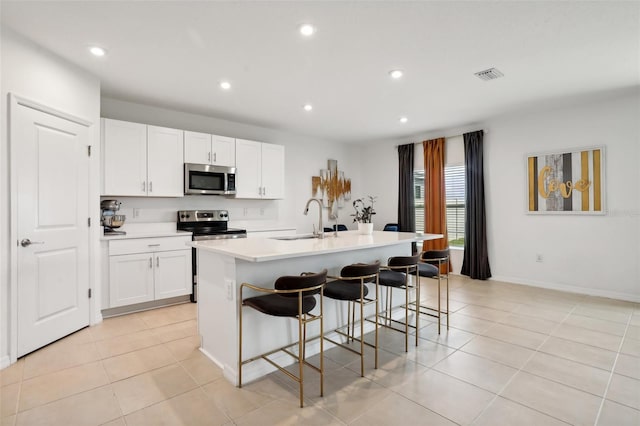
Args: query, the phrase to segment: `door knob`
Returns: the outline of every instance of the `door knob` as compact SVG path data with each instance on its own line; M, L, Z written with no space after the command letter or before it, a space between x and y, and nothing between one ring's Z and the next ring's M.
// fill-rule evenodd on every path
M44 242L35 241L31 241L31 240L27 238L20 240L20 244L22 247L26 247L31 245L32 244L44 244Z

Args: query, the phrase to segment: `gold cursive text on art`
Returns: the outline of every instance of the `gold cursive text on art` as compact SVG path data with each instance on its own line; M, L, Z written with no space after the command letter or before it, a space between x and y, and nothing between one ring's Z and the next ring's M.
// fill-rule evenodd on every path
M565 182L563 182L557 179L549 179L547 183L548 176L552 170L550 166L546 166L541 169L538 178L538 190L540 195L544 198L548 198L551 193L559 191L563 198L569 198L573 190L583 192L588 190L591 184L591 182L587 179L578 179L575 183L569 180Z

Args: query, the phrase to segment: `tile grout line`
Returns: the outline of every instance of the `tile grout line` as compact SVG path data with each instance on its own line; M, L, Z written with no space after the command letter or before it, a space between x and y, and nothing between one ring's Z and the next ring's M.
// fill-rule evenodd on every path
M524 368L539 352L539 348L543 346L548 340L556 329L561 326L564 322L576 308L578 305L577 303L565 316L565 318L555 326L551 332L547 335L545 339L526 360L518 370L494 396L480 413L473 419L472 424L481 417L494 402L498 398L499 398L504 391L512 382L517 375L522 372ZM565 421L553 416L548 413L545 413L516 401L513 401L507 398L503 397L508 400L555 419L567 423Z
M630 313L628 318L624 334L618 348L607 384L605 391L603 394L602 400L595 420L593 425L597 425L601 415L612 380L615 373L615 368L617 364L620 354L626 338L633 315L633 313Z

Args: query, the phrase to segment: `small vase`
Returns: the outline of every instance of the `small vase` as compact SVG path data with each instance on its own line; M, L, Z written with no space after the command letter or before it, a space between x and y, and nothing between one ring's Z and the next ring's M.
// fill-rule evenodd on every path
M371 223L360 223L359 221L358 226L358 230L360 234L365 235L371 235L373 232L373 224Z

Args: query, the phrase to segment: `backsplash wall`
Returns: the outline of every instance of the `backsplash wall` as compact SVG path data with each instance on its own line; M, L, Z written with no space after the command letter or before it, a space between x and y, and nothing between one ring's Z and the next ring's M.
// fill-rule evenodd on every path
M255 200L237 199L220 196L187 196L178 198L117 197L101 197L101 200L108 199L116 199L122 203L119 213L126 215L126 223L176 222L176 211L181 210L228 210L230 219L234 221L254 220L269 221L278 221L278 205L281 200Z

